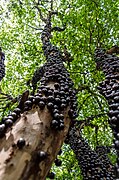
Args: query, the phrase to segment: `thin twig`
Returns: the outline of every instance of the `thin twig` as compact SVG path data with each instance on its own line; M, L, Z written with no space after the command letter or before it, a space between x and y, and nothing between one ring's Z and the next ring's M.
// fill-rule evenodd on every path
M38 10L40 17L41 20L46 23L47 22L47 18L46 20L42 15L41 10L38 6L38 5L33 6Z
M38 0L37 4L40 5L40 1L42 0Z
M27 25L30 27L36 30L41 30L42 31L44 29L40 28L34 27L30 25Z
M65 27L61 28L56 26L57 27L54 27L50 30L53 31L59 31L60 32L65 30L67 28Z
M6 96L6 98L10 99L14 99L13 98L11 95L3 93L4 92L0 92L1 95ZM1 96L1 98L2 98L2 97ZM5 98L5 97L4 96L4 98Z
M51 11L53 11L53 0L51 0Z

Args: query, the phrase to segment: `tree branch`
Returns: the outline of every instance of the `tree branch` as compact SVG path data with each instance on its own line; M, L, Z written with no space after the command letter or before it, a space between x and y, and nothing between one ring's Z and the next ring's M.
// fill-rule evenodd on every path
M41 10L38 6L38 4L37 4L33 7L36 8L38 10L40 17L41 20L46 23L47 21L48 20L44 18L41 12Z
M41 30L42 31L44 29L40 28L34 27L30 25L27 25L30 27L36 30Z
M60 32L65 30L67 28L65 27L61 28L56 26L57 27L54 27L50 30L53 31L59 31Z

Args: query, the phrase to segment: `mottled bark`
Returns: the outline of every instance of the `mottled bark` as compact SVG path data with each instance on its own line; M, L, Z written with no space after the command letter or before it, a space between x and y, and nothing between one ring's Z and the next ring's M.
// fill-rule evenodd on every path
M40 110L38 106L36 106L31 110L23 113L19 119L18 119L14 125L6 134L1 140L0 147L0 179L3 180L14 180L12 179L18 180L22 180L35 179L42 180L46 178L46 176L50 169L52 164L55 159L57 154L60 149L68 131L69 127L70 121L69 117L67 113L68 111L68 107L64 112L64 121L65 127L62 131L58 131L51 129L50 125L52 118L51 114L47 108L46 106L44 110ZM17 147L17 143L20 138L24 139L26 144L21 148ZM39 154L42 151L46 153L46 157L43 157L43 161Z

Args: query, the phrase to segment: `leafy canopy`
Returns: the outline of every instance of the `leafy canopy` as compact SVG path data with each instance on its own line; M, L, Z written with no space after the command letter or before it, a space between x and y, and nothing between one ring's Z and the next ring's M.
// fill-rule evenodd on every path
M58 0L54 2L54 9L60 13L52 19L53 26L58 26L62 27L66 25L65 31L61 32L53 32L52 42L59 47L63 51L65 45L73 58L73 60L70 65L70 70L67 64L65 64L75 84L75 87L79 89L78 97L79 117L81 120L93 115L103 114L100 118L94 118L92 122L95 126L93 128L90 126L84 126L83 134L94 148L97 142L108 145L112 142L112 134L107 122L107 115L105 115L108 111L108 107L106 101L99 93L97 89L99 82L103 80L104 76L102 72L97 72L93 56L95 49L98 45L107 49L113 45L118 43L118 2L113 0L91 0L93 1L85 0L86 1L78 0ZM26 82L30 79L37 68L45 62L45 59L42 52L42 46L40 38L42 29L43 29L44 25L40 18L37 8L35 8L37 1L35 0L30 1L26 0L20 0L16 1L12 0L6 1L0 0L0 44L5 52L6 58L5 62L6 66L6 75L1 84L1 88L4 93L9 94L15 97L23 93L23 91L29 88ZM70 163L66 166L68 162L63 166L67 167L67 171L62 169L58 174L58 177L62 176L62 179L67 176L72 176L67 179L69 179L80 177L76 172L79 172L74 164L75 173L74 175L72 168L68 171L68 167L70 167ZM49 1L42 0L40 7L45 17L50 6ZM2 99L0 103L0 112L3 116L3 108L6 104L6 100ZM67 157L67 150L65 146L64 153L63 159ZM8 107L5 112L5 114L9 113L12 108ZM71 154L69 154L69 162L72 162ZM96 126L98 126L98 134L95 133Z

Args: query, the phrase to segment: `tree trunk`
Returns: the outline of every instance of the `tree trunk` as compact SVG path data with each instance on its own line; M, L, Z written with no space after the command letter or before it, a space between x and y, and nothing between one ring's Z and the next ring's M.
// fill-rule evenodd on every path
M6 136L1 139L0 150L0 179L9 180L13 180L13 179L17 180L40 179L42 180L46 178L46 176L50 169L52 164L56 157L60 149L65 138L69 128L70 120L68 116L68 107L64 112L65 116L64 117L64 129L60 131L57 131L51 128L50 124L51 124L52 117L50 112L49 111L46 106L43 111L37 106L36 106L31 110L27 112L24 112L11 129L4 135ZM21 140L21 145L19 145L19 141ZM23 142L22 141L25 140L25 146Z
M111 48L111 50L107 51L107 53L102 49L100 48L96 50L95 55L95 59L97 64L97 68L100 69L102 69L104 73L106 76L105 81L101 82L99 87L100 93L106 98L109 105L109 121L108 121L113 132L115 140L114 141L114 148L116 149L117 153L117 162L115 167L116 171L116 178L119 178L119 57L112 54L114 53L118 53L118 46L114 46L116 47Z
M21 109L15 109L7 118L3 120L0 126L0 137L1 135L0 152L1 161L0 164L0 179L9 180L29 180L44 180L46 177L64 141L69 129L71 119L73 120L77 115L76 111L77 109L76 96L76 92L73 88L73 83L69 76L69 74L63 64L64 60L62 54L57 47L53 46L50 41L52 28L51 27L51 17L54 13L50 12L43 31L41 35L41 39L43 44L43 50L46 57L47 62L34 73L32 80L33 90L33 95L29 97L26 90L26 96L24 99L25 94L24 92L20 104L17 106ZM40 85L37 89L37 93L35 93L38 81L40 81Z

